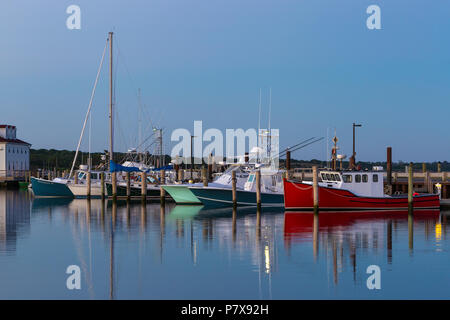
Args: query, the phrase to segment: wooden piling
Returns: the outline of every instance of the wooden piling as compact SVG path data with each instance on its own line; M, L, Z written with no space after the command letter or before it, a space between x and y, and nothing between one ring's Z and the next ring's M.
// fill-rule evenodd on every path
M424 186L427 191L427 193L431 193L433 191L430 191L430 175L428 171L427 170L424 174Z
M234 171L232 171L232 195L233 207L236 207L237 205L237 200L236 183L236 172Z
M313 166L313 202L314 210L315 212L319 210L319 197L318 178L318 173L317 166Z
M426 163L422 163L422 171L424 174L427 170L426 167Z
M388 185L392 185L392 149L391 147L387 147L387 183Z
M101 185L101 195L102 201L105 197L105 173L103 172L100 173Z
M141 196L143 201L147 200L146 199L147 191L147 176L146 172L142 172L141 175Z
M441 162L438 162L437 165L437 172L441 172Z
M36 172L36 176L39 180L40 176L40 172L38 169Z
M78 174L76 170L74 173L74 184L78 184Z
M261 174L260 170L257 170L256 173L256 200L257 208L260 209L261 207Z
M117 174L116 172L112 172L111 174L112 190L112 197L113 201L116 201L117 199Z
M413 163L411 162L408 168L408 209L411 211L413 207Z
M87 172L86 175L86 189L87 187L86 193L87 199L90 199L91 197L91 172Z
M208 182L207 169L204 165L201 170L202 179L203 183L203 186L208 186Z
M126 192L127 200L129 200L131 196L131 179L130 172L126 172Z
M165 204L165 191L163 187L160 187L160 201L162 205ZM160 181L161 185L164 185L165 183L165 170L161 170L160 173Z
M286 179L289 179L289 173L291 169L291 151L287 150L286 153Z
M177 173L177 180L180 182L184 181L183 180L183 170L181 169L179 169Z

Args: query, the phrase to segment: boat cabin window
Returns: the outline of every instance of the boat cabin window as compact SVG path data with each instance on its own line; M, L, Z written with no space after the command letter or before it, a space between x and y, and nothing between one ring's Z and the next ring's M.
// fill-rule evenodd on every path
M81 172L79 172L78 177L79 180L81 180L85 178L85 173Z
M362 175L359 174L355 175L355 181L356 183L360 183L361 181L361 176Z
M350 175L343 175L343 179L344 183L352 183L352 176Z
M322 176L322 180L327 180L325 173L322 173L321 176Z
M250 174L248 180L248 182L252 183L254 181L255 175L254 174Z
M368 175L367 174L363 174L362 177L362 182L367 183L368 181Z
M378 182L378 174L373 174L372 179L373 177L373 182Z
M335 174L334 177L335 175L335 180L338 182L342 181L341 180L339 174Z
M97 180L98 178L98 174L96 173L91 173L92 179Z

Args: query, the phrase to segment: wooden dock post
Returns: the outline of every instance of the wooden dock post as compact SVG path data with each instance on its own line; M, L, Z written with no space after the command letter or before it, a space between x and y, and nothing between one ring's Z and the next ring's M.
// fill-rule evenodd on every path
M430 191L430 181L431 183L430 175L428 171L427 170L424 174L424 186L427 191L427 193L432 193L432 191ZM432 188L432 185L431 186Z
M256 202L258 210L260 210L261 206L261 174L260 170L257 170L256 173Z
M145 171L141 173L141 196L143 201L146 201L147 189L147 175Z
M313 200L314 212L318 212L319 208L319 196L318 179L318 175L317 166L313 166Z
M177 178L178 182L182 182L183 180L183 170L181 169L179 169L177 173Z
M129 200L131 196L131 179L130 172L126 172L126 194L127 200Z
M208 182L211 182L212 180L212 179L213 161L212 153L210 153L208 160Z
M203 184L204 187L208 186L208 182L207 169L205 166L203 166L201 172Z
M437 172L441 172L441 163L440 160L437 164Z
M36 172L36 176L39 180L40 176L40 172L38 169Z
M74 175L74 184L78 184L78 174L75 170Z
M101 197L103 201L105 197L105 173L103 172L100 173L101 185Z
M111 173L112 191L112 197L113 201L116 201L117 199L117 172L113 172Z
M87 199L90 199L91 197L91 173L90 171L86 173L86 189L87 187L86 193Z
M387 147L387 183L388 185L392 185L392 149L391 147Z
M424 174L427 170L426 167L426 163L422 163L422 171Z
M447 172L443 172L442 175L442 182L446 182L447 178Z
M286 153L286 179L289 179L289 173L291 169L291 151L287 150Z
M411 213L412 212L413 206L413 164L411 161L410 164L408 168L408 209Z
M237 205L237 200L236 183L236 171L232 171L232 195L233 207L236 207Z
M160 201L163 206L165 203L165 190L160 185ZM161 185L164 185L165 183L165 170L161 170L160 173L160 181Z

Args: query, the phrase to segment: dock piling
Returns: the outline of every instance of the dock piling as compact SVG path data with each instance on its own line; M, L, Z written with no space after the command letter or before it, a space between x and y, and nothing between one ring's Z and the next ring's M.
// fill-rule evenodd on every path
M260 210L261 206L261 174L260 170L257 170L256 173L256 201L258 210Z
M129 200L131 196L131 181L130 172L126 172L126 192L127 200Z
M232 197L233 207L236 207L237 205L237 200L236 183L236 172L234 171L232 171Z
M101 197L103 201L105 197L105 173L103 172L100 173L101 185Z
M86 189L87 187L86 193L87 199L90 199L91 195L91 173L90 171L86 173Z
M408 168L408 207L409 211L412 211L413 207L413 164L411 161L410 164Z
M163 206L165 203L165 192L164 188L160 186L160 201ZM165 170L161 170L160 173L160 181L161 185L164 185L165 183Z
M207 169L204 165L201 170L201 172L203 184L204 187L208 186L208 182Z
M319 208L319 196L318 181L318 177L317 166L313 166L313 201L314 211L317 212L318 212Z
M141 196L143 201L146 201L147 187L147 176L146 172L142 172L141 175Z
M116 172L112 172L111 174L112 190L112 197L113 201L116 201L117 199L117 174Z

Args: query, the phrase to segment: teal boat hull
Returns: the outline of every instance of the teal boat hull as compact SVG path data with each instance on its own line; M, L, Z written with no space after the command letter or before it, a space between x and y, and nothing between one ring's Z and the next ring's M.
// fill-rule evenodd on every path
M202 202L205 207L228 207L233 205L232 194L232 188L220 188L198 187L189 187L189 190ZM276 193L261 193L261 207L284 207L284 195ZM237 206L257 206L256 197L256 192L252 191L238 190L236 192L237 202Z
M191 192L187 186L183 185L164 185L163 188L172 198L176 203L176 204L191 205L202 205L202 202Z
M70 190L65 183L54 182L52 181L31 177L32 190L35 197L73 197L73 193Z

